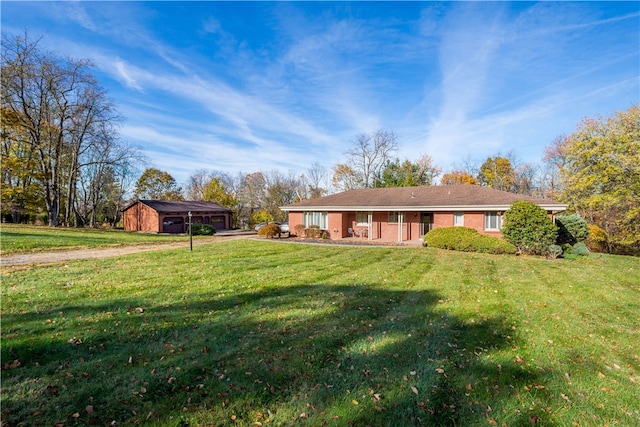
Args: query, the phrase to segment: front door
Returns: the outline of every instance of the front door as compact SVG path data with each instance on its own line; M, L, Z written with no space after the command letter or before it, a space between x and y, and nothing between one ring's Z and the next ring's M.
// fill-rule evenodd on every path
M428 212L422 212L421 215L420 234L421 238L423 236L432 229L433 224L432 220L433 218L432 213Z

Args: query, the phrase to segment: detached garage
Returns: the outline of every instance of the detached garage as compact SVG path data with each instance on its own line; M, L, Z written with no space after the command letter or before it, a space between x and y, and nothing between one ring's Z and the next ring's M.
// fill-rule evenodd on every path
M176 234L188 232L189 211L192 215L192 223L208 224L213 226L218 230L230 229L232 225L232 211L214 202L194 201L139 200L126 207L123 212L124 231L140 231L156 233L171 233Z

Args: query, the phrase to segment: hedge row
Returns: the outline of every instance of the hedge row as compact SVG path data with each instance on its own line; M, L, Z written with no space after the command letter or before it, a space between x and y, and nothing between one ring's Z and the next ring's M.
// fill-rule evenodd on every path
M499 238L491 236L480 234L477 230L465 227L445 227L432 230L425 235L424 240L427 246L431 247L469 252L475 252L497 254L514 254L518 251L515 246Z

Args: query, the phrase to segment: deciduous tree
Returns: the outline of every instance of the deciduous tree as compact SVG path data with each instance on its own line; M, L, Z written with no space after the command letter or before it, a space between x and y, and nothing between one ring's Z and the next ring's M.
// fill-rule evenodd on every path
M350 148L345 152L346 160L345 164L339 164L334 167L334 174L333 178L334 186L341 189L362 188L369 188L374 186L375 177L380 175L386 163L398 149L397 136L394 132L383 129L379 129L369 134L359 134L351 144Z
M636 104L625 111L619 111L608 117L584 118L578 126L577 130L564 140L559 151L563 159L561 166L563 189L560 200L565 202L589 222L599 225L612 237L640 250L640 107Z
M474 176L469 173L462 170L454 170L443 175L440 181L440 185L450 185L463 184L478 185L478 182Z
M499 156L487 158L485 162L481 166L477 178L479 184L488 187L503 191L513 191L515 184L515 172L511 162L508 158Z
M147 168L139 178L136 184L135 191L135 196L140 199L165 200L183 200L182 190L177 184L174 178L167 171L162 171L156 168Z
M62 218L63 223L69 225L79 219L77 201L78 185L83 169L94 165L96 160L113 163L118 159L110 151L119 145L115 123L120 119L104 90L91 74L92 63L85 59L62 58L53 53L40 51L37 41L31 41L26 34L13 38L8 35L2 37L2 109L3 119L11 117L13 128L20 134L20 138L4 138L5 152L28 154L29 162L21 165L22 171L11 171L14 182L32 162L37 163L38 171L33 173L30 182L37 182L41 188L40 198L47 213L49 225L57 226Z
M406 159L402 162L397 158L393 161L387 160L380 176L376 177L375 183L375 187L402 187L415 186L432 185L436 176L441 173L441 169L433 164L433 159L428 155L424 154L415 162Z
M232 210L236 209L239 200L231 193L227 191L219 178L212 178L205 187L204 187L201 200L212 201L220 205Z

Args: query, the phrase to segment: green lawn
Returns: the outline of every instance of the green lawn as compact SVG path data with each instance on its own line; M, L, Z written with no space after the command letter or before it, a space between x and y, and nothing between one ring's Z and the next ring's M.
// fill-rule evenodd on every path
M2 281L2 421L8 425L151 425L163 426L242 425L318 425L569 426L640 425L640 262L638 258L596 255L572 260L555 260L449 252L430 248L377 248L298 245L267 241L230 241L196 247L194 251L170 250L103 260L80 261L4 274Z
M55 250L66 250L82 248L90 248L106 246L114 246L149 243L162 243L180 241L185 241L188 237L177 235L161 235L113 230L61 228L54 228L38 226L3 224L0 227L0 246L2 254L20 253ZM201 236L193 236L196 238Z

